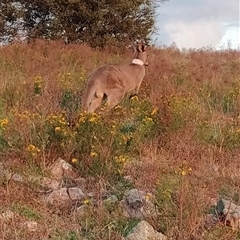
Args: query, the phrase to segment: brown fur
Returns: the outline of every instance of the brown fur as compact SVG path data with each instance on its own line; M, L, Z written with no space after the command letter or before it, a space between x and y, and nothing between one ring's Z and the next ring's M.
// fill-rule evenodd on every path
M147 58L146 47L140 43L137 48L135 53L134 58L142 61L143 65L136 64L132 63L128 64L103 65L93 71L90 75L88 80L87 87L83 100L83 109L89 112L94 112L101 104L105 95L107 98L107 103L108 109L110 109L117 105L123 98L126 93L130 92L134 92L136 95L139 91L140 86L145 75L145 70L144 65L147 65Z

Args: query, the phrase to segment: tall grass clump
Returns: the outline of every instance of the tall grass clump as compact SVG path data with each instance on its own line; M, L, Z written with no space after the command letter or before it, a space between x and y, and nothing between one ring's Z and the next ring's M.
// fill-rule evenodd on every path
M123 170L126 162L140 154L141 145L158 134L162 126L161 125L157 116L157 109L152 107L147 101L141 101L136 97L131 99L128 108L121 105L115 107L112 113L114 117L111 116L102 112L89 114L83 113L80 114L76 125L75 134L76 147L74 153L76 158L85 159L85 161L82 161L78 164L86 169L85 164L94 163L101 166L99 170L102 169L98 174L103 173L102 171L113 172L108 170L113 166L112 170L120 174L123 174Z

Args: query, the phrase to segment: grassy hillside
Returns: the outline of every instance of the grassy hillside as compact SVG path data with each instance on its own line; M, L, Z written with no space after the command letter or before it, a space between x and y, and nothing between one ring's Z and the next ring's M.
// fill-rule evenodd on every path
M130 176L133 180L132 187L152 192L156 197L155 202L159 211L157 215L148 220L154 227L172 239L240 239L240 235L229 228L220 224L206 232L203 228L203 218L212 210L211 206L220 196L231 200L240 205L240 51L228 50L219 52L209 49L193 50L182 52L174 48L149 49L149 66L138 97L126 98L115 109L108 113L101 109L95 114L88 115L81 111L81 98L88 75L92 69L104 63L130 62L133 54L129 49L124 52L108 51L101 52L82 45L65 45L59 42L46 42L38 41L31 45L17 44L0 48L0 150L1 162L12 171L24 175L48 175L48 168L59 156L73 164L79 171L81 176L89 180L88 188L97 191L101 188L112 189L120 195L130 186L124 181L124 176ZM133 222L118 215L111 215L102 208L101 204L91 208L88 218L85 222L74 214L52 213L50 208L44 205L35 192L33 186L26 186L0 177L0 211L4 212L9 209L18 213L18 219L13 219L7 224L1 224L0 239L51 239L78 239L82 239L75 230L82 228L81 234L88 239L119 239ZM33 219L39 223L41 227L38 232L29 233L20 226L23 219Z

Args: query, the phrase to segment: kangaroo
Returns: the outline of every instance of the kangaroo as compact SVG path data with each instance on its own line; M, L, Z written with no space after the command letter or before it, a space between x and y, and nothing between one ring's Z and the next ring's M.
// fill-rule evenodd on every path
M142 81L145 75L145 70L144 65L147 66L148 64L147 59L146 46L142 44L138 44L132 61L130 64L117 64L103 65L94 70L89 76L86 91L84 95L82 103L83 109L89 113L93 112L101 105L104 98L107 98L106 104L108 110L113 108L115 106L122 100L126 93L132 92L132 95L138 94Z

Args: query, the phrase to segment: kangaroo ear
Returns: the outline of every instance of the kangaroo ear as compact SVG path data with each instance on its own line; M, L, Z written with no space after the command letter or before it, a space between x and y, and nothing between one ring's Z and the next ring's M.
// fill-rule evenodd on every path
M143 52L146 51L147 47L146 45L142 45L142 50Z
M131 46L135 53L137 51L136 47L133 42L132 44L131 42Z
M142 52L146 51L146 47L147 48L144 44L140 43L137 45L137 51Z
M142 52L143 50L143 45L141 43L137 45L137 51Z
M137 49L134 43L131 43L125 48L130 49L132 49L135 53L137 50Z

